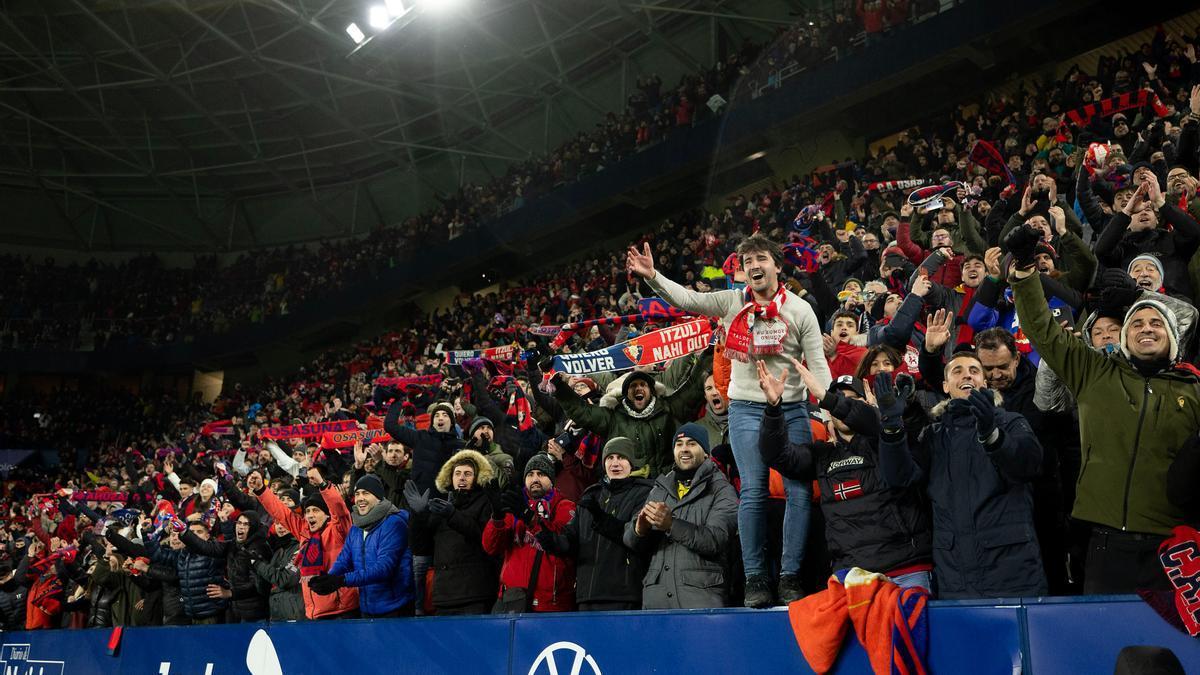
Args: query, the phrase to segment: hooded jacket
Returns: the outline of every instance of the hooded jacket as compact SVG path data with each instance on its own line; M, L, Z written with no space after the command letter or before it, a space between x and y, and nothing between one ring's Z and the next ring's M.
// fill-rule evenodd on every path
M670 532L651 531L644 536L637 536L634 520L625 524L624 543L628 547L652 556L643 582L642 609L678 609L723 607L728 603L727 566L729 552L737 526L738 497L734 488L711 460L706 460L696 470L689 490L680 498L675 470L657 478L646 500L664 502L671 509L672 521Z
M543 552L534 535L546 528L559 534L575 514L575 504L552 489L547 499L527 500L536 514L530 526L506 512L501 520L489 519L483 531L482 540L483 547L490 555L501 556L503 560L500 575L500 594L506 588L529 588L535 558L541 553L542 559L534 585L532 603L534 612L573 611L575 604L575 571L573 562L565 558Z
M402 413L401 402L397 401L390 408L384 421L384 428L392 438L411 449L412 453L410 480L414 481L421 492L433 488L437 473L451 455L463 446L463 442L455 432L437 432L431 428L426 431L419 431L400 423L399 419Z
M482 454L473 450L462 450L457 453L443 466L436 479L436 485L439 492L447 493L456 510L447 518L425 513L434 531L433 569L434 573L432 599L435 608L451 608L494 600L497 593L499 570L495 559L484 550L482 542L483 531L491 515L490 503L483 491L495 478L491 462ZM454 466L464 459L471 459L477 470L474 486L468 491L454 491L451 479Z
M655 394L650 403L652 407L635 414L626 406L624 398L612 409L587 404L572 390L563 377L552 378L556 397L569 417L581 427L603 438L623 436L633 440L637 448L637 463L648 467L651 475L670 470L671 462L669 449L671 436L681 423L693 420L703 401L703 373L700 359L696 359L684 384L673 393L665 396Z
M330 568L337 559L351 527L351 515L336 486L330 483L320 492L331 515L324 527L317 533L310 532L307 521L303 517L289 509L269 490L263 490L257 496L264 509L277 522L281 522L300 543L298 564L301 581L301 591L307 619L317 619L332 616L357 609L359 605L359 589L349 587L338 589L334 594L322 595L312 593L308 586L308 579Z
M1032 492L1029 484L1039 473L1043 449L1024 418L1003 409L1001 396L994 391L996 438L980 442L975 419L965 401L952 398L933 407L935 422L925 429L915 447L911 447L905 434L882 434L879 445L880 467L886 485L896 488L924 485L932 506L934 573L940 598L1004 597L1046 594L1047 585L1033 523Z
M878 413L869 405L830 390L821 401L821 406L846 423L855 433L850 440L797 444L789 442L785 421L780 406L767 406L760 431L759 449L765 464L790 479L819 482L821 506L826 522L825 532L834 571L856 567L886 574L916 565L930 563L932 533L928 511L917 492L910 488L893 488L887 485L880 474L878 445L879 423Z
M359 605L364 615L383 615L411 606L414 601L412 555L409 545L409 513L392 506L390 502L382 501L379 506L392 509L389 514L365 529L355 525L351 527L340 553L329 571L330 575L343 575L346 586L359 588Z
M1078 402L1081 432L1082 460L1072 515L1078 519L1128 531L1169 535L1175 525L1184 524L1184 513L1167 499L1165 488L1168 470L1178 450L1200 429L1200 379L1190 369L1170 367L1146 377L1123 355L1098 353L1083 342L1065 334L1049 314L1040 285L1027 278L1012 282L1016 305L1023 318L1024 332ZM1168 328L1178 342L1178 326L1168 323ZM1148 302L1140 299L1129 312Z

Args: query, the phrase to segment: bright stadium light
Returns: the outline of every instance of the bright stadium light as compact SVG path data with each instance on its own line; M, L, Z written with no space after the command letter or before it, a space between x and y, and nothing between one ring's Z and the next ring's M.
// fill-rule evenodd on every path
M403 0L385 0L385 3L389 16L393 18L400 16L406 11Z
M386 29L390 25L391 21L387 7L380 5L374 5L369 9L368 20L368 24L373 28L380 30Z
M356 44L360 44L364 41L366 37L362 30L358 27L356 23L350 23L345 29Z

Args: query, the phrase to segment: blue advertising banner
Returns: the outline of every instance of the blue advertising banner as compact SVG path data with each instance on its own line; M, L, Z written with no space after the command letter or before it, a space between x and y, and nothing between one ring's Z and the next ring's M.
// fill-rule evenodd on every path
M369 673L556 675L613 675L631 673L753 673L757 675L809 673L783 608L759 612L741 609L545 615L457 617L176 627L127 628L114 654L108 651L111 629L69 630L5 633L0 636L0 672L4 675L283 675ZM1015 600L1010 603L940 602L930 604L930 672L1011 675L1015 673L1111 673L1120 648L1133 644L1166 646L1174 651L1188 672L1200 672L1200 643L1173 629L1138 600L1123 597L1080 600ZM870 673L868 658L850 630L833 673Z

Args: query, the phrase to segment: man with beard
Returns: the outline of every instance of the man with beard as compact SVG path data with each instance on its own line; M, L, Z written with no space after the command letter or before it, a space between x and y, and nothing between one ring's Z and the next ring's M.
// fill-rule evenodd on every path
M180 538L189 551L202 555L226 560L229 588L216 583L207 585L208 597L215 599L231 599L235 620L242 622L260 621L268 617L268 594L252 568L251 561L270 557L270 550L267 544L265 531L259 520L249 513L242 513L235 521L233 542L202 538L190 530L181 533Z
M348 618L357 615L358 603L358 589L344 588L332 594L316 594L311 586L311 581L333 565L344 545L351 526L351 515L336 485L327 482L317 469L310 469L308 475L310 485L319 491L303 499L299 515L289 508L281 498L266 488L259 472L252 472L247 478L247 486L275 522L283 525L301 544L298 562L302 596L305 614L308 619Z
M526 463L523 494L511 491L486 493L491 503L491 518L485 526L482 537L483 549L492 556L502 556L499 596L492 613L549 612L572 611L575 604L575 571L572 562L544 550L536 537L544 530L560 533L575 514L575 504L561 496L554 488L555 471L553 461L547 454L537 454Z
M634 439L637 445L636 458L639 464L647 467L648 475L656 475L670 466L667 448L672 428L693 417L703 398L703 361L699 355L693 355L690 368L683 384L674 394L660 396L656 392L656 381L648 373L637 371L630 373L622 384L622 400L613 408L586 404L569 385L565 373L556 373L551 380L555 389L555 395L565 413L581 427L603 438L622 436Z
M559 534L545 529L536 536L545 551L576 559L576 592L580 611L608 611L641 609L642 581L648 562L643 555L627 547L623 541L625 524L634 518L644 503L652 485L652 481L632 476L636 467L634 457L635 444L629 438L615 437L606 443L603 450L604 478L584 491L574 517Z
M436 475L449 457L464 446L454 427L454 409L448 402L438 402L429 406L430 426L428 430L416 430L399 422L403 412L401 397L397 397L389 410L384 422L384 428L393 440L402 444L412 452L410 479L423 495L435 487ZM431 561L433 544L432 534L420 525L416 525L411 532L412 566L417 597L425 597L424 583L427 569Z
M485 487L493 483L495 476L491 462L478 451L467 449L455 453L442 468L436 479L437 489L449 497L425 499L416 493L411 483L406 495L417 520L428 520L434 533L432 602L436 615L470 615L487 614L496 599L498 571L494 560L482 547L482 534L491 514L491 504L484 492Z
M504 451L500 443L496 442L494 423L489 417L477 416L472 421L469 427L467 446L477 450L486 456L492 468L493 476L498 477L500 485L508 485L511 480L514 466L514 459L512 455Z
M723 396L712 375L708 375L704 382L704 391L705 411L703 416L696 422L708 431L709 448L714 448L719 445L728 444L728 400Z
M758 386L755 360L763 360L778 371L789 356L807 361L817 380L827 385L831 378L823 349L820 323L810 305L781 284L782 260L779 245L755 234L739 243L737 254L747 278L747 289L698 293L687 289L657 273L647 244L642 253L631 247L627 253L627 269L643 278L667 302L686 311L721 318L727 330L725 353L730 359L729 414L729 439L742 482L737 519L746 578L744 603L749 607L768 607L775 597L765 553L767 529L768 470L758 453L758 432L766 402ZM778 592L783 603L803 597L799 577L808 531L811 487L803 482L785 480L786 505ZM798 382L789 383L782 403L790 439L798 444L811 440L804 386Z
M625 526L624 542L627 547L653 556L643 582L643 609L683 609L724 607L728 600L728 563L729 545L736 529L738 496L736 490L708 458L707 433L696 423L686 423L677 430L673 447L674 469L656 480L643 506L634 519Z
M322 595L329 595L344 587L359 588L359 605L363 618L382 618L412 616L414 612L412 555L408 545L409 533L409 515L385 499L384 484L375 476L367 474L355 483L353 523L340 553L328 573L322 573L310 581L309 585L313 592Z
M973 253L964 256L961 268L961 283L953 288L934 283L925 296L925 302L931 310L943 311L950 316L950 334L946 343L935 350L925 344L922 349L928 348L935 353L943 353L948 356L958 344L972 341L974 333L967 320L976 293L984 281L988 272L984 257ZM946 261L951 252L943 250L935 250L921 265L927 272L935 269Z

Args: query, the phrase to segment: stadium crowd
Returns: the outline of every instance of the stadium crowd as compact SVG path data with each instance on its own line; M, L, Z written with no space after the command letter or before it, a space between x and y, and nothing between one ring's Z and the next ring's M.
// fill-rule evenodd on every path
M621 250L569 265L487 296L466 298L403 329L324 355L300 371L253 388L234 385L209 405L167 397L60 392L50 399L6 402L0 439L8 447L60 447L60 463L16 470L5 484L0 618L8 629L544 611L765 606L796 601L822 588L831 571L859 567L942 599L1171 590L1157 548L1178 526L1197 522L1200 428L1195 299L1200 243L1200 77L1195 40L1160 33L1138 52L1017 95L997 96L900 135L893 147L731 202L723 213L687 212ZM626 342L659 327L697 325L677 314L716 319L718 343L621 374L585 364L643 355ZM608 318L558 333L551 327Z
M288 313L302 303L376 276L380 268L400 266L410 256L421 254L410 242L447 242L558 187L599 171L663 139L675 129L692 126L722 113L740 82L767 80L782 67L813 68L864 43L865 36L937 13L937 3L899 1L848 3L834 12L803 15L792 29L781 29L764 55L764 45L746 40L721 61L698 73L684 75L674 88L666 87L657 73L639 76L622 112L610 112L590 131L581 131L549 153L516 164L489 184L465 184L454 194L440 197L441 206L391 227L372 230L366 237L243 254L225 265L214 256L199 256L188 269L169 267L154 255L140 256L123 263L58 264L53 258L38 260L29 255L0 255L0 349L98 349L119 345L151 347L190 341L207 334L226 334L247 323L256 324Z

